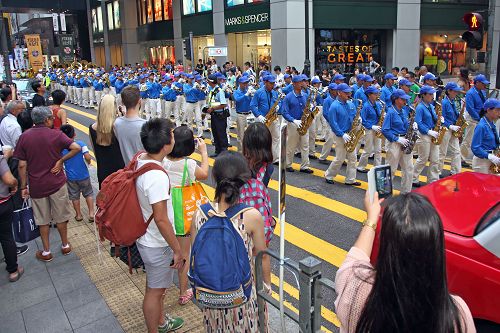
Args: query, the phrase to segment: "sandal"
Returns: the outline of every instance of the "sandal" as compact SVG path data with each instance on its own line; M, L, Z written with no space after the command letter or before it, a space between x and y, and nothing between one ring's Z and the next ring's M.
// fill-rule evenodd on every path
M16 272L14 273L18 273L13 277L10 277L9 275L9 281L11 282L15 282L19 280L23 274L24 272L24 268L23 268L19 266Z
M83 217L79 218L77 218L76 216L74 217L77 222L79 222L83 221Z
M193 296L193 293L192 289L188 289L186 292L186 294L184 295L179 296L178 303L180 305L184 305L190 302Z
M89 223L93 223L94 221L94 217L89 217L88 220Z

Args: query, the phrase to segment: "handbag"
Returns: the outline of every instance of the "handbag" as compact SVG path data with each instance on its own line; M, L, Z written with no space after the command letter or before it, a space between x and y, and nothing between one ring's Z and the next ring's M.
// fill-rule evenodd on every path
M21 209L14 210L13 214L12 225L13 228L15 241L21 243L26 243L30 241L39 237L40 235L39 227L35 223L32 206L26 198L23 202Z
M189 234L194 213L196 212L199 206L209 202L208 198L205 191L200 183L196 181L192 182L189 176L187 163L187 159L185 159L182 181L181 186L174 187L171 192L173 209L174 211L174 230L177 236L185 236ZM189 185L185 185L187 179Z

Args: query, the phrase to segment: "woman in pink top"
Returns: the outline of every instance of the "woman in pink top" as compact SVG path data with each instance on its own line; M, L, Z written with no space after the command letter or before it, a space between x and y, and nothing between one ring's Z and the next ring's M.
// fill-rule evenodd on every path
M377 193L372 203L367 193L364 200L368 219L364 222L359 237L336 274L335 287L338 296L335 303L338 318L341 323L340 332L373 333L384 332L427 333L465 333L476 332L471 313L463 299L454 295L450 295L447 287L443 227L439 216L430 202L424 197L415 193L403 194L388 200L383 212L380 239L380 250L375 268L371 265L370 260L377 222L381 209Z

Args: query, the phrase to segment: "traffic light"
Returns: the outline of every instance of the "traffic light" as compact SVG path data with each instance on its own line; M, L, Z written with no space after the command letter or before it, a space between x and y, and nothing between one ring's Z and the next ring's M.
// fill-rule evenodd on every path
M190 38L184 38L183 41L183 52L184 58L188 59L186 60L191 60L191 47Z
M483 47L483 35L484 31L483 24L483 19L481 15L477 13L472 12L464 15L463 20L468 26L468 30L462 34L462 39L467 43L467 47L472 48L479 50Z

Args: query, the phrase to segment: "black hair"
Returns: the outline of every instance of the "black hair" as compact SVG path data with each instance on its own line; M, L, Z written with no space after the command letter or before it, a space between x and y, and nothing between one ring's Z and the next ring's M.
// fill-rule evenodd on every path
M36 80L31 83L31 85L32 89L36 92L38 92L38 90L41 86L42 85L41 81L37 80Z
M140 133L140 137L144 148L147 152L151 154L155 154L159 153L164 146L171 144L172 138L172 132L174 125L170 120L162 118L153 118L143 124Z
M480 109L479 114L480 118L484 117L487 111L485 108L481 108L481 111Z
M273 159L272 150L272 137L270 131L266 125L260 122L252 122L247 128L244 133L242 145L242 151L252 173L255 176L261 167L266 163L272 163Z
M24 132L33 127L33 121L29 112L30 111L24 110L26 111L22 111L17 117L17 121L21 127L23 133Z
M356 333L403 332L425 332L442 333L463 332L462 324L457 306L449 293L447 283L444 242L444 233L442 223L438 213L426 197L416 193L407 193L389 199L383 213L380 237L380 249L375 267L375 276L372 289L367 299L358 321L356 329Z
M63 133L71 139L75 136L75 130L73 126L68 124L65 124L61 126L60 129Z
M8 98L8 97L12 95L12 91L10 87L6 86L0 89L0 98L2 102L6 102Z
M396 99L399 98L393 95L392 94L390 98L392 103L393 104L394 104Z
M186 124L181 126L177 127L173 130L175 142L172 152L167 156L174 158L180 158L190 156L195 150L195 145L193 132Z
M280 71L281 73L281 67L279 66L275 66L274 69L274 71Z
M401 70L402 71L406 70L408 73L408 67L402 67Z
M409 71L408 74L411 78L415 78L416 75L415 74L413 71Z
M239 201L240 188L251 178L251 173L246 160L240 153L231 151L223 151L216 159L213 167L212 174L213 177L216 182L215 197L215 201L219 202L224 195L224 200L228 205L233 205Z
M391 69L399 72L400 71L399 67L394 67Z
M57 105L61 105L64 101L66 97L66 93L64 91L60 90L54 90L51 94L53 100L53 104Z

